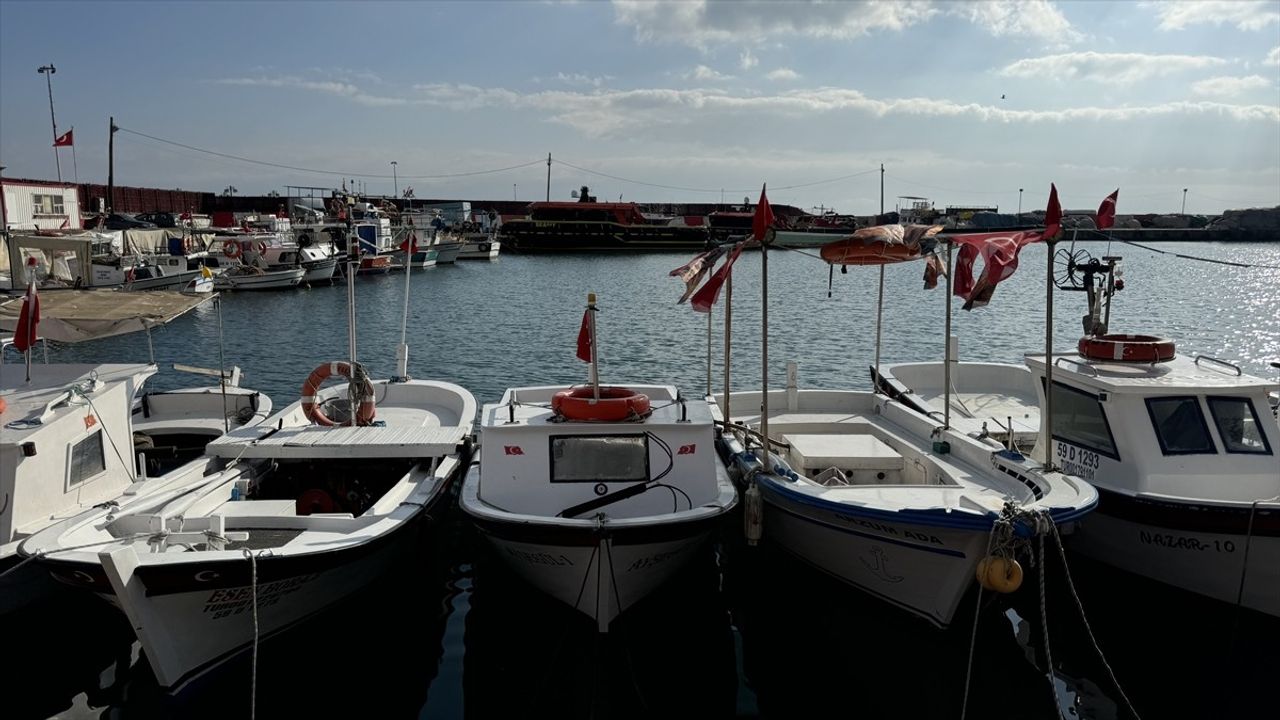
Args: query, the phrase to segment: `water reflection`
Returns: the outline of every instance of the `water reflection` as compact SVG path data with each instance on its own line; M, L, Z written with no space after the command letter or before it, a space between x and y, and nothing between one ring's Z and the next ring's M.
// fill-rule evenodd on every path
M465 714L469 719L522 716L570 718L733 717L735 709L736 681L733 637L719 588L714 556L709 548L670 582L617 618L608 634L599 634L592 619L541 593L510 573L486 545L474 538L476 576L466 626L464 672Z

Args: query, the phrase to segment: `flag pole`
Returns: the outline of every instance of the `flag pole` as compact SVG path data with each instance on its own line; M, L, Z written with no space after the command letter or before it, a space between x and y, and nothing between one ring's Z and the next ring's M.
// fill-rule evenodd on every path
M769 444L768 423L769 406L768 397L768 268L767 262L768 250L767 230L759 239L761 247L761 258L762 280L761 292L762 312L762 373L763 387L761 407L760 429L763 446L762 465L764 473L770 473L772 469Z
M732 274L726 280L726 303L724 335L724 418L726 426L731 423L730 391L730 379L731 375L730 362L731 353L732 291Z
M707 334L706 393L709 398L712 394L712 359L713 313L709 311L707 319Z
M1053 335L1053 313L1054 283L1053 268L1055 239L1046 240L1047 255L1045 356L1045 411L1043 424L1046 434L1044 463L1043 470L1047 472L1055 469L1053 461L1053 361L1052 355ZM1073 231L1073 242L1077 232Z
M589 330L591 342L591 379L593 387L593 403L598 403L600 396L598 369L598 360L596 330L595 320L596 304L596 296L594 292L588 292L588 314Z
M73 156L73 168L75 183L78 184L78 165L76 159L76 155L74 139L74 125L72 125L70 129L72 137L72 142L71 144Z
M946 294L946 307L944 341L945 345L944 362L944 430L950 430L951 397L951 344L950 340L952 319L952 292L953 284L949 281ZM947 278L952 279L952 242L948 237L946 244Z
M406 238L405 283L401 335L400 344L397 350L397 374L399 378L405 380L409 378L407 367L408 360L407 325L409 314L410 278L416 241L411 228ZM411 218L409 220L409 227L413 228Z
M873 392L880 379L881 330L882 324L882 312L885 268L882 263L879 268L879 279L877 301L876 336L875 345L875 376L873 380ZM884 167L883 162L880 167L880 215L884 216ZM833 272L834 265L830 268Z

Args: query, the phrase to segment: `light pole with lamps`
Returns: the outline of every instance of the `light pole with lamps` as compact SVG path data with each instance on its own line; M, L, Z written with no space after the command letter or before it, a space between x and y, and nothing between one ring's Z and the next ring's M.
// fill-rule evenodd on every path
M1020 219L1021 216L1021 211L1023 188L1019 188L1018 211L1018 215Z
M53 132L55 159L58 181L61 182L60 163L60 157L56 143L58 138L51 85L51 75L56 73L56 68L51 64L39 67L37 72L46 76L49 100L50 104L51 122Z
M396 172L397 161L391 161L390 164L392 166L393 174L393 190L394 194L393 197L398 197L398 180Z
M1187 191L1188 193L1188 188L1183 188L1182 211L1181 215L1185 215L1186 197Z

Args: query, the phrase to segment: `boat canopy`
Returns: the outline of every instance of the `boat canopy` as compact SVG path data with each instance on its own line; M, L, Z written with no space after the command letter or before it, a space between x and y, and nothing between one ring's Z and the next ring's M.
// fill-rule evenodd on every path
M40 294L39 334L46 339L61 342L79 342L146 330L169 322L209 299L212 295L190 295L174 291L127 292L104 290L60 290ZM17 297L0 304L0 331L14 332L22 309L23 297Z

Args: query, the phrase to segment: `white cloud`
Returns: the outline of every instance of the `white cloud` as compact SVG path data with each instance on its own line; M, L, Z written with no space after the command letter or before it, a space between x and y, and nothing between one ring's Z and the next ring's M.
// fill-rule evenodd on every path
M951 8L950 13L961 16L986 29L994 36L1034 37L1061 45L1082 39L1081 34L1074 29L1059 9L1046 0L1019 1L1015 0L981 0L970 3L958 3Z
M775 36L795 36L847 40L863 36L875 31L903 31L941 14L964 18L995 36L1029 37L1055 44L1081 39L1063 14L1048 0L976 0L972 2L942 2L923 0L824 2L820 0L789 2L713 2L709 0L687 0L680 2L662 2L658 0L613 0L616 23L633 28L639 40L658 42L677 42L704 49L712 45L747 42L758 43Z
M1263 65L1276 66L1280 66L1280 45L1271 50L1263 61Z
M705 65L699 64L691 71L684 76L687 78L702 81L711 81L715 82L733 79L734 76L719 72Z
M1228 97L1233 97L1256 90L1267 89L1273 85L1270 80L1258 75L1251 75L1242 77L1226 76L1215 77L1195 82L1192 86L1192 92L1198 95Z
M748 70L754 67L758 64L758 60L752 53L750 49L747 49L742 52L740 56L740 66L742 70Z
M591 76L581 73L570 73L558 72L555 77L550 79L563 84L573 86L586 86L599 88L609 81L615 78L609 75L595 76ZM535 78L535 81L541 81L541 78Z
M1000 70L1001 76L1040 79L1082 79L1103 83L1120 85L1136 83L1155 77L1162 77L1181 72L1225 65L1227 61L1222 58L1200 55L1161 55L1134 53L1104 53L1085 51L1021 59Z
M410 103L406 98L372 95L361 91L359 87L351 83L321 80L309 80L294 76L279 76L277 77L252 77L230 78L214 80L215 84L252 87L287 88L313 91L348 98L361 104L377 107L403 105Z
M780 81L783 80L795 80L799 78L800 74L789 68L781 67L767 73L765 77L770 80Z
M1196 0L1180 2L1165 1L1146 3L1147 7L1153 8L1160 21L1158 26L1160 30L1180 30L1195 24L1232 24L1241 30L1260 30L1271 24L1280 23L1280 6L1273 0Z

